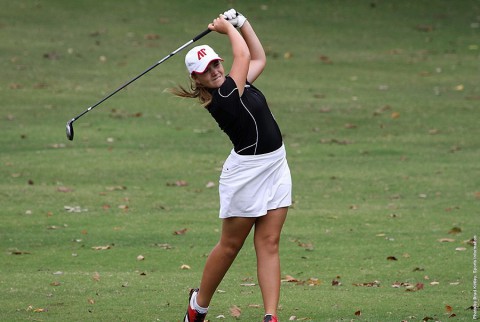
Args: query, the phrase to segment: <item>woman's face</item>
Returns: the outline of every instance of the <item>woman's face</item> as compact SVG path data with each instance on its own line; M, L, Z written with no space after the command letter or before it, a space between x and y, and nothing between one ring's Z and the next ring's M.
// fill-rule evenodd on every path
M192 76L196 83L205 87L213 89L218 88L222 85L225 80L225 75L223 66L220 60L215 60L210 62L206 69L204 73L200 74L195 72Z

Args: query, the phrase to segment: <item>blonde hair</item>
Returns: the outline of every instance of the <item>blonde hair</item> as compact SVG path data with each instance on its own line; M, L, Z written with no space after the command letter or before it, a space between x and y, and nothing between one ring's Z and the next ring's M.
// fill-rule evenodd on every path
M178 87L168 89L169 92L176 96L186 98L197 98L201 104L205 107L211 103L212 99L212 95L209 90L209 89L195 82L194 78L190 78L190 82L189 89L187 89L181 85L176 86Z

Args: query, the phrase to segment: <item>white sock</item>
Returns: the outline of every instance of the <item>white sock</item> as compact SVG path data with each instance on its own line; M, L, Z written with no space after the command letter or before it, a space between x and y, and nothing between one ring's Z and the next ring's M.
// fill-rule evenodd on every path
M190 302L190 306L195 309L198 313L202 314L206 314L208 311L208 307L206 308L199 306L196 300L197 292L194 292L192 295Z

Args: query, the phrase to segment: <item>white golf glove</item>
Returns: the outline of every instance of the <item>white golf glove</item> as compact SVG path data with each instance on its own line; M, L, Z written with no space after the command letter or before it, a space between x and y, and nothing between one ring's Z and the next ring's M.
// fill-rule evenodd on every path
M233 26L237 28L241 28L247 19L247 18L240 13L238 12L234 9L230 9L230 10L224 12L223 15L226 20L230 22Z

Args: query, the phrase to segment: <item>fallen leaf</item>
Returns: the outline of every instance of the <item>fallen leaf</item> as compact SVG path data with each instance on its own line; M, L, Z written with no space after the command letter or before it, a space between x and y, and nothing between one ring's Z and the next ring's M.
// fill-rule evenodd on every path
M347 145L352 144L353 142L348 140L330 139L320 139L319 143L320 142L322 144L330 144Z
M60 226L50 225L52 226L48 226L47 229L50 230L57 230L63 228L65 228Z
M74 191L73 190L73 189L68 187L62 186L61 186L57 188L57 191L60 192L66 193Z
M187 230L187 228L182 228L184 229L178 230L173 232L173 235L182 235L186 234Z
M322 63L326 64L330 64L334 63L332 61L329 57L324 55L320 55L319 58Z
M95 300L91 298L88 298L87 301L88 303L93 305L94 303L95 305Z
M298 282L299 280L295 278L294 277L289 275L285 275L284 279L282 279L282 282Z
M146 258L142 255L138 255L136 259L138 260L136 261L142 261Z
M347 129L353 129L357 128L357 125L351 123L347 123L343 126Z
M400 118L400 113L398 112L394 112L391 114L391 118L393 119L397 119Z
M122 191L127 190L127 187L122 185L119 185L115 186L109 186L105 188L108 191Z
M111 245L106 245L104 246L95 246L91 248L94 250L107 250L111 249Z
M310 251L314 250L313 244L312 243L308 243L298 242L298 246L302 247L303 248L308 251Z
M407 282L397 282L399 281L395 282L391 285L394 288L401 288L401 287L405 288L405 291L412 292L418 291L423 289L424 288L424 284L422 283L417 283L415 284Z
M64 208L67 212L78 213L83 212L87 212L88 210L89 209L82 208L79 206L64 206Z
M211 188L215 187L215 183L211 181L209 181L208 183L207 181L206 188Z
M32 311L36 313L48 312L48 309L44 308L37 308Z
M241 309L235 305L233 305L230 309L230 313L232 317L239 318L241 314Z
M397 261L398 259L394 256L389 256L388 255L387 260L393 261Z
M47 83L41 82L37 83L36 82L33 86L34 89L42 89L47 87L48 86Z
M97 282L101 281L100 280L100 274L97 272L96 272L92 275L92 279Z
M316 286L321 285L322 281L317 278L309 278L306 282L307 285L310 286Z
M160 38L161 37L157 34L153 34L154 33L150 34L146 34L144 35L144 39L149 40L155 40Z
M181 265L180 269L185 270L189 270L192 268L188 265L184 264L182 265Z
M455 240L456 239L446 238L441 238L437 240L440 242L454 242Z
M451 234L457 234L463 231L462 230L460 227L452 227L454 228L450 229L448 233Z
M447 313L451 313L453 310L453 308L449 305L445 305L445 309Z
M459 146L455 145L451 147L449 152L454 153L460 151L462 148Z
M351 285L355 286L372 287L380 287L380 282L376 280L372 282L360 283L354 283Z
M166 250L174 248L169 244L167 243L156 243L152 245L158 247L159 247L163 249L167 249Z
M129 206L127 205L119 205L118 208L121 209L126 212L127 211L129 210Z
M58 60L60 57L60 55L54 51L51 52L47 53L46 53L42 56L45 58L51 60Z
M476 240L473 238L470 239L465 241L463 241L469 245L474 246L475 246Z
M10 89L21 89L22 87L22 85L17 83L11 83L9 86Z
M184 180L178 180L173 183L171 182L167 182L167 186L173 187L171 186L183 187L188 186L188 182Z
M398 282L394 282L392 285L393 288L408 287L413 285L410 283L400 282L396 281Z
M23 251L16 249L12 249L14 250L9 250L9 253L12 255L18 255L31 254L31 253L27 251Z
M356 317L357 316L361 316L361 311L359 310L354 313Z
M63 148L66 148L66 145L63 143L55 143L48 146L55 149Z

